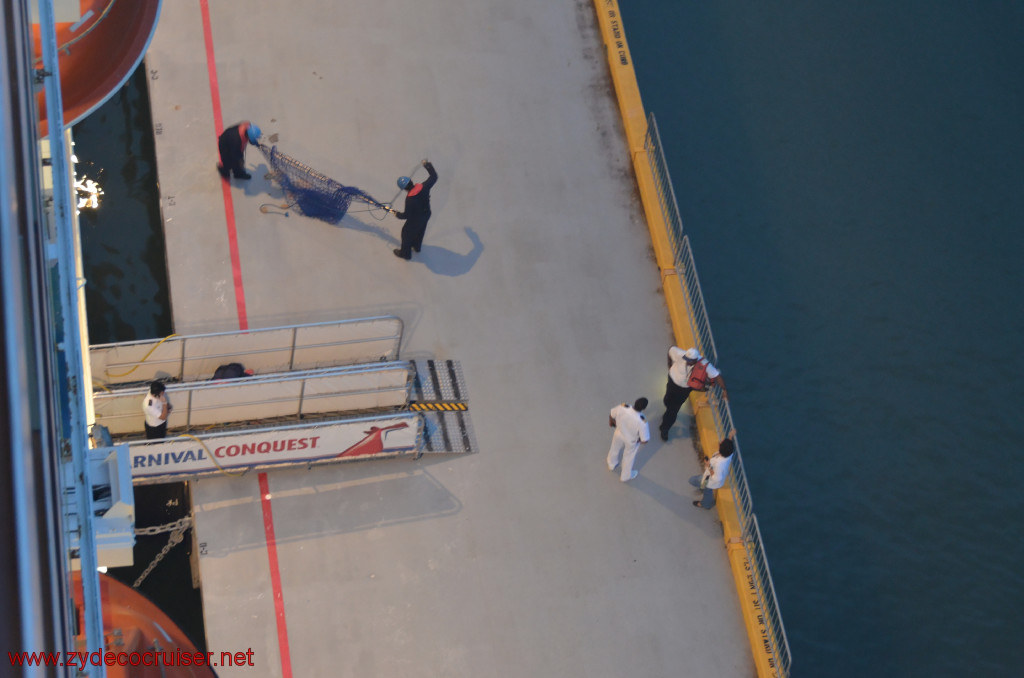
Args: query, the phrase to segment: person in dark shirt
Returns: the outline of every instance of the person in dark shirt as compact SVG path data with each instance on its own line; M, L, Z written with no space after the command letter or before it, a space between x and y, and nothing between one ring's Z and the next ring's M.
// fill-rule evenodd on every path
M412 251L420 252L421 247L427 224L431 215L430 204L430 190L437 181L438 175L429 160L423 159L422 164L430 176L422 183L414 184L409 177L400 177L397 182L400 189L408 191L404 211L394 213L397 218L405 221L401 234L401 247L392 251L397 257L407 260L411 259Z
M260 128L246 120L224 130L218 139L218 147L220 155L220 162L217 167L220 175L227 180L232 172L237 179L251 179L251 175L246 172L244 165L244 155L247 144L256 144L261 134Z

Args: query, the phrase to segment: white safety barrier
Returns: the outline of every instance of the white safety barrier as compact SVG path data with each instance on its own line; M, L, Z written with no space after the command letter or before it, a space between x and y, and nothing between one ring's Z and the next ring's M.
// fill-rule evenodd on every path
M248 470L291 465L310 465L363 459L418 455L422 442L424 422L418 413L405 412L396 414L269 428L262 428L202 435L169 437L161 440L134 441L129 444L133 483L138 484L162 482L183 477L217 474L238 475Z
M170 337L162 340L150 340L91 346L89 355L93 378L107 386L162 380L184 382L199 381L211 378L219 366L237 361L257 373L275 373L392 360L397 359L403 328L402 320L393 315L371 318L229 332Z
M408 403L409 389L415 373L411 362L382 363L247 377L235 379L167 385L166 396L173 408L168 418L168 430L186 430L196 427L266 419L402 408ZM143 400L150 391L147 386L95 394L93 399L95 422L107 427L112 435L144 434Z

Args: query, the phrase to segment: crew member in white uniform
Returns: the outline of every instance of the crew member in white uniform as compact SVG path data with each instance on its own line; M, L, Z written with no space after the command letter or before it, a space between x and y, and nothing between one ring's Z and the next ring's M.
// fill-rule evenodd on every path
M635 478L638 472L632 469L639 445L649 441L650 435L648 422L642 413L648 403L647 398L638 398L632 407L625 403L615 406L610 412L609 423L615 430L607 459L608 468L613 471L621 464L620 481L626 482Z
M142 409L145 419L145 433L147 439L160 439L166 437L167 425L167 419L172 408L167 399L164 385L157 380L151 383L149 392L142 401Z

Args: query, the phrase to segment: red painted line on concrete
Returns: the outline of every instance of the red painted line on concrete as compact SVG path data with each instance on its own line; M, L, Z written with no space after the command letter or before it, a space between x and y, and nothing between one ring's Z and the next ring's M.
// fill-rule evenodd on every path
M266 473L260 473L258 479L274 605L282 673L282 678L292 678L292 671L286 618L268 480ZM235 289L239 328L244 330L248 327L233 204L229 181L221 180L232 269ZM215 129L215 139L224 131L208 1L199 0L202 18Z
M262 506L267 547L273 594L283 678L292 678L289 646L281 580L279 570L268 478L266 472L261 472L258 477Z
M229 180L222 180L222 191L225 209L226 223L239 326L243 330L248 329L244 290L243 286L234 209ZM208 0L199 0L202 16L204 36L215 128L215 140L223 132L223 122L220 101L219 87L216 68Z

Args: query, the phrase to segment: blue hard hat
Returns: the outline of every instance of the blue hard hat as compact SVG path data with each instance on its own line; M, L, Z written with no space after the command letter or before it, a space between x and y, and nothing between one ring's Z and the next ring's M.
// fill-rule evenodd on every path
M412 180L406 176L402 176L397 179L397 184L399 188L404 190L408 188L412 184Z
M261 131L259 127L251 123L246 132L248 140L251 144L256 144L261 135Z

